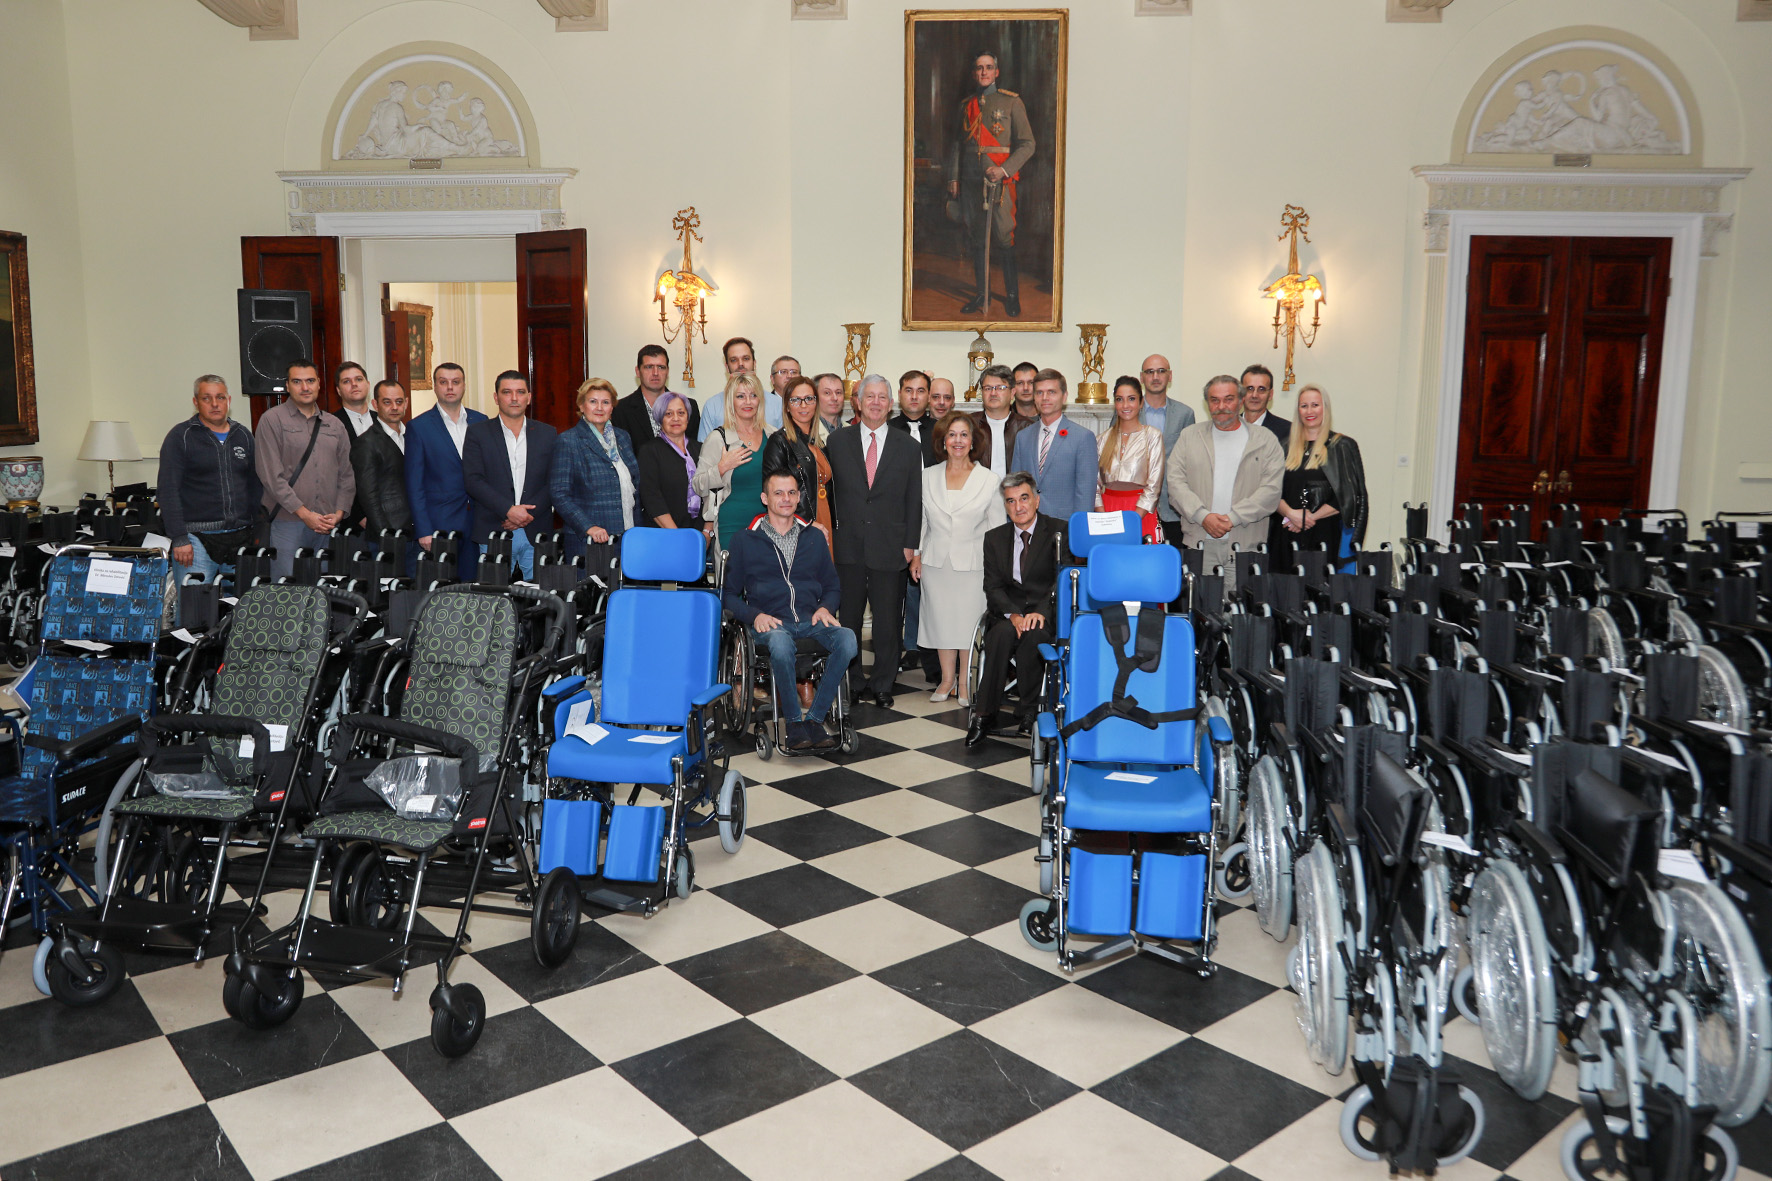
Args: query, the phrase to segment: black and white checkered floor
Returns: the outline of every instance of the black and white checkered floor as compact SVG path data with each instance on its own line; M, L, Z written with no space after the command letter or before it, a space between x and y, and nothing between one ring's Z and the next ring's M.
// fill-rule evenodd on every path
M429 1044L426 973L396 1002L384 982L326 989L311 981L295 1019L272 1033L252 1033L223 1015L220 968L141 959L121 993L94 1011L73 1011L34 991L26 953L0 955L0 1177L25 1178L595 1178L1139 1178L1381 1181L1386 1170L1348 1155L1335 1129L1352 1072L1332 1079L1307 1059L1284 981L1285 948L1260 933L1248 911L1225 906L1217 977L1209 981L1143 956L1067 977L1020 939L1015 917L1034 891L1037 814L1023 744L993 741L966 752L961 711L931 703L920 676L906 675L894 710L859 709L860 751L827 759L734 760L750 781L751 836L736 857L697 842L697 894L647 920L625 915L586 920L571 961L552 973L535 966L524 920L477 916L471 955L454 973L484 990L492 1016L474 1053L450 1062ZM1454 1020L1447 1037L1488 1107L1488 1129L1473 1159L1444 1172L1448 1178L1553 1181L1561 1132L1576 1110L1573 1071L1562 1065L1548 1098L1523 1103L1488 1070L1478 1031ZM1736 1130L1746 1178L1772 1177L1772 1117ZM277 896L273 922L292 914L297 897Z

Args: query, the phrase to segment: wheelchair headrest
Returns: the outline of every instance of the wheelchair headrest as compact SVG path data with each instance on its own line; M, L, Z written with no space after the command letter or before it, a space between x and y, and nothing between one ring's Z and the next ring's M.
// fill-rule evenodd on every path
M1100 546L1134 546L1142 543L1140 515L1131 511L1109 512L1078 512L1071 514L1068 524L1067 541L1069 549L1079 562L1088 563L1093 550Z
M1182 584L1182 564L1180 552L1166 545L1109 546L1100 549L1087 569L1087 585L1089 596L1097 602L1115 602L1168 603L1179 595Z
M695 582L704 575L706 541L700 531L692 529L662 529L641 527L625 531L621 538L621 574L625 578L648 582Z

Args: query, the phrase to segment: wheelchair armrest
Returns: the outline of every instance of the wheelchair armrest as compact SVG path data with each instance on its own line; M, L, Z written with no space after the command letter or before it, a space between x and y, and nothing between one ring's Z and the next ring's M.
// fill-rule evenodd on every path
M1055 663L1059 661L1060 656L1055 646L1050 643L1043 643L1038 646L1038 651L1042 659L1049 663Z
M24 739L26 745L52 753L61 762L76 762L102 752L105 748L138 731L142 725L142 717L131 713L70 740L59 740L36 734L27 734Z
M1500 675L1525 686L1547 689L1561 682L1560 678L1514 663L1492 666L1493 670Z
M1059 738L1060 731L1055 714L1050 711L1042 711L1037 718L1037 735L1043 739L1052 740Z
M575 692L585 685L585 677L581 674L560 679L543 688L540 694L545 698L552 698Z
M1568 859L1567 854L1562 845L1533 822L1520 818L1513 820L1513 831L1523 844L1528 845L1552 864L1567 864Z
M1345 808L1341 803L1332 801L1328 804L1326 815L1331 828L1342 843L1348 846L1357 847L1360 843L1357 827L1353 824Z
M1207 731L1212 741L1219 744L1230 744L1235 740L1227 719L1220 715L1212 715L1207 720Z
M697 708L704 708L718 700L732 691L731 686L727 684L716 684L703 691L692 699L692 705Z
M1730 860L1745 866L1750 873L1763 880L1772 880L1772 858L1767 852L1745 844L1730 836L1716 833L1703 839L1714 850Z
M239 716L183 714L173 714L147 718L142 727L147 736L147 747L150 752L156 747L155 734L190 733L215 736L253 737L254 743L252 762L255 776L265 774L271 743L268 727L253 719Z
M474 744L454 734L424 726L371 714L350 714L340 720L341 727L348 732L346 741L348 746L349 734L367 733L434 747L453 757L469 762L476 772L479 768L479 753Z
M1270 722L1270 729L1276 740L1284 750L1298 750L1299 743L1284 722Z

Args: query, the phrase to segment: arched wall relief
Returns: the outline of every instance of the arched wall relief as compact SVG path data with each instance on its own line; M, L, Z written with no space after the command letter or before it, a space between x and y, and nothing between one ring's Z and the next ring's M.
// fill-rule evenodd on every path
M1452 163L1512 166L1550 165L1558 155L1588 156L1594 166L1691 168L1701 162L1701 132L1697 109L1677 68L1653 47L1615 29L1573 28L1546 33L1512 50L1490 68L1467 98L1452 144Z
M413 160L438 161L442 170L473 170L539 167L539 152L532 116L514 84L494 63L464 47L439 43L414 43L390 49L361 68L340 91L326 125L321 150L322 168L328 171L409 171Z

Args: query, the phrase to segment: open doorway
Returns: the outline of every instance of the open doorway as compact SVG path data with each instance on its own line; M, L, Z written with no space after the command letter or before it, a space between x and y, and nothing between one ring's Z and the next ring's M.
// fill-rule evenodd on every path
M432 368L448 360L460 365L465 371L468 407L495 415L492 393L498 373L519 368L516 284L511 282L393 282L384 284L382 305L384 373L407 388L413 415L428 410L435 400L430 390Z

